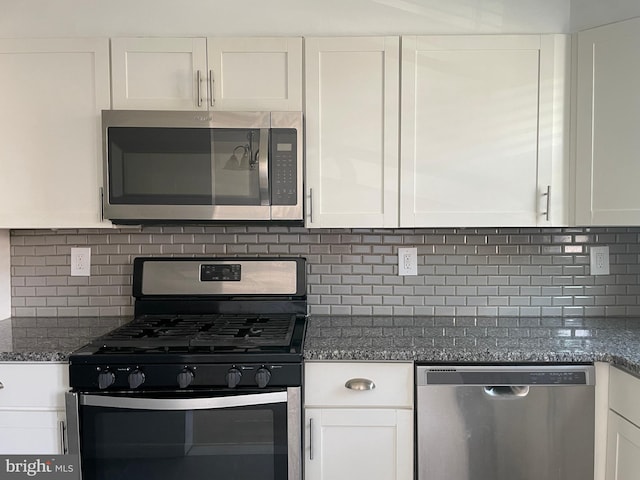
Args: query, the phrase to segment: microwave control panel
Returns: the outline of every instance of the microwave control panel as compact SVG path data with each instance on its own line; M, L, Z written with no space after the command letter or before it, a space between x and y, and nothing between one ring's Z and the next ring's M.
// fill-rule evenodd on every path
M271 150L270 154L271 164L270 170L271 186L271 205L296 205L297 201L297 133L295 129L276 129L271 129Z

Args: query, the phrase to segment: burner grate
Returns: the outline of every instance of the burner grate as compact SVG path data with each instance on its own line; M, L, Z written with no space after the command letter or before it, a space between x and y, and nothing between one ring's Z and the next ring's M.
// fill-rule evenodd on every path
M219 347L230 346L249 348L257 346L289 346L293 330L295 317L290 315L242 317L222 315L213 321L210 327L200 332L189 343L194 346L215 346Z
M138 351L144 350L181 349L224 349L233 348L249 350L264 347L285 347L290 345L295 323L295 315L252 315L215 315L177 316L170 317L158 316L138 318L100 338L95 343L104 348L134 348Z

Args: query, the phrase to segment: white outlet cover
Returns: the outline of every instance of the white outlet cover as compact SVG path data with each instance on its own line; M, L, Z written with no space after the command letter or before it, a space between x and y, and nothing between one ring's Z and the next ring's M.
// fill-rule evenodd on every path
M413 276L417 275L417 248L414 247L410 248L398 248L398 274L401 276L406 276L410 275Z
M80 248L71 248L71 276L90 276L91 256L91 249L87 247L82 247Z
M591 275L610 275L609 256L609 246L592 246L590 249L590 271Z

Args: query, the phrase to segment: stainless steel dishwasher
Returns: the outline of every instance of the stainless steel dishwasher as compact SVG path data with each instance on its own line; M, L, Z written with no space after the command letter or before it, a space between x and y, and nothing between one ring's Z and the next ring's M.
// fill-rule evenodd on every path
M594 470L594 438L595 368L589 365L456 366L417 365L416 369L417 463L417 480L593 480Z

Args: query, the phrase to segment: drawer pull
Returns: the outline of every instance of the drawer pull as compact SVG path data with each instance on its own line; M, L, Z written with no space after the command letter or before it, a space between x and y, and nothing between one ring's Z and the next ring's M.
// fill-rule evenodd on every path
M345 383L345 387L352 390L361 391L371 390L375 388L375 383L371 380L364 378L354 378L349 380Z

